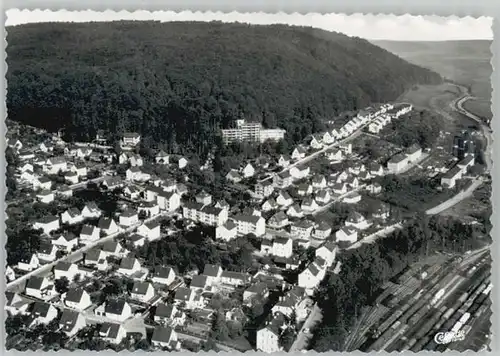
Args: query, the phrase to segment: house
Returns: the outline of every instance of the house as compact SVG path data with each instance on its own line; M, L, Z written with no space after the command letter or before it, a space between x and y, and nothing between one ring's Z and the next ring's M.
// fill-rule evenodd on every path
M72 282L77 274L79 274L78 264L66 262L61 262L56 263L58 264L54 267L54 277L56 280L64 277L65 278L70 282Z
M218 226L223 225L227 221L228 217L228 210L219 208L209 205L202 206L199 204L185 204L183 208L183 215L186 217L204 224L212 226Z
M87 176L88 172L87 167L84 162L78 162L71 167L71 171L77 174L78 177L83 177Z
M102 214L102 212L98 207L95 202L88 202L84 207L81 212L81 216L85 219L94 219L99 218Z
M43 142L39 145L39 149L40 151L45 153L52 152L54 148L53 144L48 142Z
M444 174L441 179L441 185L447 188L454 188L457 180L461 179L463 174L463 170L457 165Z
M52 321L57 318L58 314L58 309L49 303L39 302L38 301L33 304L33 308L31 312L29 320L27 324L28 328L32 328L37 325L43 324L44 325L48 325Z
M292 246L293 248L293 243L292 239L277 236L268 244L264 244L265 239L261 247L261 251L266 254L270 254L274 256L280 257L287 258L291 257L293 253Z
M44 299L45 297L54 293L54 285L50 283L46 277L33 276L29 278L26 284L25 291L25 295L40 299Z
M203 274L204 275L208 277L207 280L208 284L213 285L214 283L218 283L223 272L222 268L219 266L214 265L210 264L205 264Z
M131 257L126 257L121 260L121 262L118 271L117 270L118 273L126 275L130 277L141 270L141 266L137 258Z
M61 185L63 186L59 186L57 191L57 195L63 199L65 199L73 196L73 190L66 185Z
M81 213L78 208L74 207L68 209L63 213L61 215L61 221L63 224L67 224L71 225L79 223L83 221L84 219Z
M150 217L155 216L159 214L159 206L156 201L146 201L139 204L138 210L139 214L143 212L144 213L145 213L147 217Z
M352 143L345 143L339 146L339 147L343 152L345 155L349 155L352 154Z
M302 209L298 204L295 204L288 208L286 214L290 217L300 218L303 217L304 213Z
M163 192L158 194L157 198L157 202L160 209L168 212L172 212L176 210L180 207L180 195L175 192Z
M119 257L125 257L128 253L128 251L122 246L120 242L115 241L111 240L107 240L102 246L102 251L106 257L110 256Z
M26 150L21 149L18 154L19 159L22 161L30 160L35 158L35 156L34 152L33 152Z
M92 154L93 150L91 148L87 147L80 147L82 148L78 148L76 152L76 157L80 158L84 158L88 157Z
M321 138L321 140L324 144L329 145L334 143L335 139L327 130L326 132L322 133Z
M178 309L175 305L171 304L168 305L163 303L159 303L156 308L154 317L154 321L157 323L174 327L186 324L186 314Z
M52 262L56 260L57 252L57 248L48 241L42 240L39 247L37 254L38 259L47 262Z
M48 235L53 231L60 229L59 218L58 216L53 216L49 215L43 217L39 220L34 223L33 225L33 229L37 230L38 229L42 229L44 234Z
M283 347L281 345L281 336L286 328L286 320L283 314L279 313L274 316L274 317L270 322L266 322L265 326L257 331L256 336L256 348L258 351L262 351L266 353L273 353L283 351Z
M79 177L77 173L75 172L69 171L64 174L65 181L69 184L77 184L79 181Z
M127 337L127 333L125 329L121 324L105 322L101 326L99 330L99 337L104 341L108 343L115 344L119 344Z
M327 183L326 178L322 175L317 175L312 178L312 187L317 190L326 188L327 187Z
M322 148L323 146L323 144L319 135L311 135L309 138L309 146L313 149L318 150Z
M17 151L21 150L23 146L22 142L18 139L16 138L12 138L8 140L8 147L15 149Z
M274 176L273 180L273 184L278 188L285 189L290 186L293 182L293 179L289 171L285 171Z
M376 163L371 163L369 166L368 172L369 172L371 176L382 176L384 172L383 173L383 168L380 164Z
M135 209L129 208L123 212L119 215L119 224L123 226L129 227L139 222L138 216L138 212Z
M197 203L203 204L204 205L208 205L212 203L212 196L204 191L203 189L199 194L197 194L195 198Z
M253 216L240 214L234 217L233 219L237 226L238 235L242 235L253 234L258 237L259 237L265 234L265 219L259 216L251 215Z
M130 199L135 200L139 199L140 197L141 189L134 185L129 185L124 188L123 191L124 196Z
M305 157L307 153L307 149L302 146L297 146L292 152L291 158L294 160L298 160L303 158Z
M36 254L34 252L28 260L24 260L19 262L18 261L17 268L22 271L28 272L32 271L40 266L40 262Z
M120 176L110 176L112 177L108 177L103 181L102 186L108 188L106 189L111 191L121 187L124 185L124 182Z
M308 167L301 167L293 166L289 171L290 174L292 178L292 180L299 180L305 178L309 175L310 171L310 168Z
M160 238L161 236L160 225L161 224L155 221L151 221L143 224L139 226L138 230L137 228L137 233L145 237L150 241L152 241Z
M352 212L347 218L345 222L345 226L349 227L353 227L359 230L363 230L367 228L371 225L369 221L361 214L357 212Z
M370 171L363 171L365 172L360 172L360 174L358 176L359 180L364 181L366 181L372 179L372 177L370 173L368 172Z
M46 163L43 168L44 172L48 173L49 174L56 174L60 172L61 171L63 172L67 170L67 162L65 158L66 157L59 156L55 156L57 157L52 157L47 160Z
M346 242L353 243L357 241L358 239L358 230L355 228L346 226L341 229L337 231L335 235L337 243L338 242Z
M48 204L54 201L54 195L52 191L44 190L40 191L36 194L36 199L40 202L46 204Z
M20 178L20 180L32 185L33 189L35 190L39 189L34 185L38 184L38 180L36 176L33 171L34 170L26 170L22 172L19 178ZM52 183L50 180L50 185L51 187Z
M234 286L241 286L249 283L250 281L250 277L248 274L244 273L229 271L223 271L220 278L221 283Z
M225 175L226 180L230 181L234 183L240 183L243 178L237 170L233 169L232 169Z
M324 244L316 249L315 254L316 257L319 257L323 259L326 263L327 268L332 266L336 256L337 250L337 245L333 242L329 241Z
M345 183L335 183L332 188L332 190L335 194L339 195L343 195L347 193L347 184Z
M134 166L127 169L126 174L126 179L130 181L144 182L148 181L151 177L150 174L141 171L139 167L135 166Z
M281 191L278 196L276 200L277 204L281 206L286 207L290 206L293 204L293 200L289 194L285 191Z
M313 222L312 222L308 220L301 220L291 226L291 233L294 237L308 239L311 235L314 226Z
M297 188L297 194L301 196L304 196L312 194L313 190L313 187L310 185L306 183L302 183L304 184L299 184Z
M354 204L358 203L362 200L362 196L356 192L353 193L343 198L343 202L349 204Z
M316 211L319 207L315 200L311 197L308 197L304 199L301 204L301 207L304 212L309 213Z
M28 171L31 171L29 172L33 173L34 169L33 165L29 163L25 163L21 165L18 168L21 173Z
M91 306L92 306L92 302L89 294L82 288L70 288L66 293L61 296L61 300L63 300L65 306L69 308L81 311L85 310Z
M388 205L381 203L373 214L372 213L373 218L384 220L386 220L390 215L390 209Z
M316 257L316 259L308 265L308 266L304 271L299 274L298 279L298 286L308 290L313 289L318 287L320 283L323 279L326 273L326 264L324 260L320 258Z
M153 283L163 284L168 286L171 285L174 281L176 277L176 275L173 269L169 267L156 267L154 271L152 279Z
M269 289L267 284L263 282L256 282L244 291L243 296L243 303L248 306L250 306L256 301L264 301L268 298L269 294Z
M400 153L395 155L388 161L387 166L388 170L392 173L398 173L402 171L408 164L408 157L405 155Z
M210 289L210 283L209 285L207 276L203 275L194 275L190 283L189 288L195 291L205 291L207 288Z
M155 291L151 283L147 282L135 281L131 293L131 298L138 301L143 303L147 303L149 301L155 296Z
M312 237L319 240L324 240L328 238L331 234L332 230L332 227L327 223L323 221L321 222L320 222L318 226L315 227L313 233L312 232Z
M338 149L332 149L325 153L326 158L331 162L337 162L342 160L343 158L342 151Z
M25 298L16 293L10 291L6 291L5 294L6 299L5 310L8 314L6 315L25 315L29 313L29 310L32 303L30 299Z
M16 278L14 270L9 266L7 264L5 272L5 276L7 280L7 282L11 282L12 281Z
M414 162L418 160L421 157L422 153L422 149L419 145L415 144L414 144L408 148L405 153L408 160L408 162Z
M89 224L86 224L82 227L79 238L81 243L86 244L88 244L96 241L99 240L100 236L100 230L99 228Z
M223 225L217 226L216 227L216 239L218 240L229 241L236 238L237 236L237 226L233 220L229 219Z
M280 155L277 162L278 166L285 168L289 166L290 164L290 157L286 155Z
M85 258L85 262L84 262L86 266L91 266L96 268L100 271L104 271L108 269L108 263L106 259L106 255L102 250L97 248L93 248L86 253Z
M248 165L247 163L243 169L242 168L242 173L244 178L249 178L254 176L255 174L255 169L249 162Z
M307 301L305 292L304 288L300 287L295 287L288 292L287 292L285 296L281 296L278 301L271 310L274 315L280 313L290 318L291 318L294 313L296 314L296 320L302 320L306 318L308 314L308 311L303 302Z
M167 165L169 164L169 155L165 152L162 150L160 150L157 154L155 158L155 162L158 164L162 164Z
M286 227L289 223L287 215L282 211L279 211L271 217L268 221L268 225L270 228L279 229Z
M229 212L230 206L223 198L222 200L220 200L215 204L215 208L228 210Z
M461 170L463 175L465 175L470 167L474 166L475 161L473 155L468 155L470 156L467 156L459 162L457 164L457 168L458 166Z
M119 227L113 219L109 217L101 217L99 220L98 224L98 228L106 235L111 235L116 233L120 231Z
M136 233L129 235L126 238L135 248L144 246L146 239L145 237Z
M321 189L316 193L315 198L316 202L320 204L327 204L332 198L330 194L329 190L325 189Z
M372 194L377 194L381 193L382 189L382 186L377 182L373 182L375 183L369 184L367 185L365 189Z
M141 156L137 154L134 154L129 157L129 162L132 167L139 167L143 166L143 160Z
M203 297L199 294L191 289L183 287L179 287L175 293L174 300L174 304L178 306L182 304L184 308L189 310L194 309L203 308L205 304Z
M265 180L267 181L260 182L255 185L255 194L257 197L266 198L273 194L274 190L274 188L273 183L269 180Z
M86 325L86 319L78 312L67 309L65 309L62 314L59 324L60 330L64 332L69 338L77 334L79 330L83 329Z
M180 350L180 343L178 340L177 334L174 329L168 326L165 327L161 326L157 326L154 330L151 340L151 342L154 347L165 348L172 350Z
M271 210L275 210L280 207L279 206L274 198L270 198L264 202L261 206L261 210L264 212L273 211Z
M188 189L185 184L179 183L176 186L176 192L181 196L187 194L188 190Z
M189 163L187 159L183 157L182 157L178 159L178 168L181 169L185 168L188 164Z
M105 305L104 312L106 317L113 320L117 321L122 322L132 316L132 310L129 304L125 300L121 299L109 299Z
M141 137L138 133L134 132L125 132L121 140L122 146L131 147L137 146L140 143Z
M346 180L345 182L350 188L355 189L359 187L359 181L357 177L355 176L349 176Z

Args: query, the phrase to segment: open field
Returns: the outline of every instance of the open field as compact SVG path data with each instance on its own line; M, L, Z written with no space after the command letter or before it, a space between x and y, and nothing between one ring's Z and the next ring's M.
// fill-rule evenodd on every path
M482 99L470 99L472 100L467 100L464 104L465 109L469 111L478 116L483 117L489 120L492 118L491 104L490 100Z
M484 40L473 40L471 41L421 42L387 41L371 41L375 44L393 53L410 62L430 69L440 74L444 77L471 88L471 94L480 98L489 100L491 96L491 91L490 78L492 73L491 60L492 56L490 48L492 41Z

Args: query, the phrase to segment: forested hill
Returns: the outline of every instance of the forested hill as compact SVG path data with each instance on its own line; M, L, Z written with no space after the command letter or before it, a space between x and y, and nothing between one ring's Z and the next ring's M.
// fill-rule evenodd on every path
M292 27L284 25L259 26L242 24L183 22L126 22L102 23L46 23L7 27L8 96L7 101L10 118L53 130L64 128L68 136L80 139L92 139L97 129L104 129L113 135L128 130L141 132L149 144L164 143L174 152L180 146L201 152L213 143L219 128L229 126L237 118L260 120L270 127L278 125L287 129L289 138L296 142L312 131L321 129L321 118L330 118L340 111L360 108L372 102L381 102L394 99L413 83L438 83L442 78L434 72L411 64L365 40L310 28Z

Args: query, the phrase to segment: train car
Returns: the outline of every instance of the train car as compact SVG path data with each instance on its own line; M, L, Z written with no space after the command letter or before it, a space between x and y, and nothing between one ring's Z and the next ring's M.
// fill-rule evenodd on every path
M463 323L459 321L455 323L451 330L451 332L457 334L455 333L459 333L457 332L460 331L463 326Z
M471 314L467 312L458 320L463 324L464 324L470 319L471 315Z
M452 316L456 309L452 308L449 308L444 314L442 317L443 320L447 320Z
M429 338L427 337L417 340L417 342L409 349L413 352L418 352L422 350L429 341Z

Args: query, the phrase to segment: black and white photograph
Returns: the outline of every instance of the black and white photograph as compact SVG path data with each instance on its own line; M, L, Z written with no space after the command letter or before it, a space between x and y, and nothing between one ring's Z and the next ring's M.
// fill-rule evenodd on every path
M11 9L6 12L6 94L5 207L5 349L21 351L142 351L307 352L491 351L492 325L491 233L492 149L492 18L373 14L270 13L141 11L61 11Z

